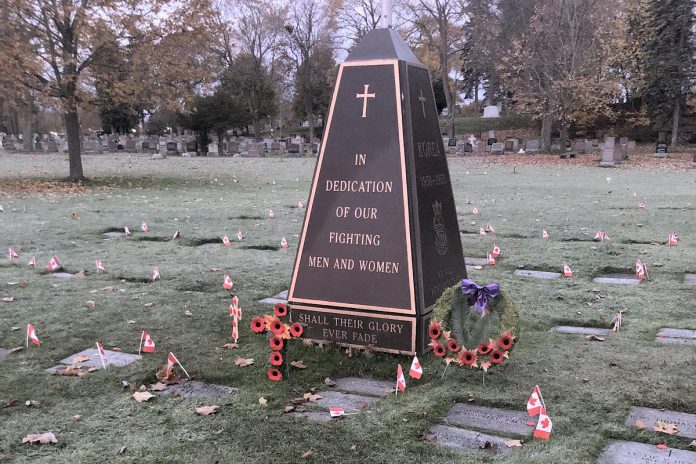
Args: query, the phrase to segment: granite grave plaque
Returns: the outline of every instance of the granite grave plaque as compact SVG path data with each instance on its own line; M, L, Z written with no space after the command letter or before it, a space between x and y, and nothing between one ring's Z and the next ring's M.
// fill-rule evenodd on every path
M304 338L320 341L332 341L346 346L371 347L379 351L415 353L424 351L428 342L424 334L433 304L443 291L466 276L449 173L428 70L421 64L396 31L387 28L370 31L340 67L327 122L324 141L319 154L289 292L292 320L305 324Z
M661 421L668 424L676 424L678 428L677 435L688 438L696 439L696 415L674 411L656 409L641 407L632 407L626 420L626 426L634 427L638 420L642 422L649 431L656 425L657 421Z
M696 453L687 451L669 448L663 449L659 449L654 445L625 441L617 441L610 442L598 459L597 464L692 464L696 463Z

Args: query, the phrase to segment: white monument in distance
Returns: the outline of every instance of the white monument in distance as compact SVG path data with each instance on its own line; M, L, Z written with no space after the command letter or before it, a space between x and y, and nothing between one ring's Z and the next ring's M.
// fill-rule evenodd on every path
M484 108L482 119L483 118L499 118L500 116L500 109L498 106L494 105L489 105Z

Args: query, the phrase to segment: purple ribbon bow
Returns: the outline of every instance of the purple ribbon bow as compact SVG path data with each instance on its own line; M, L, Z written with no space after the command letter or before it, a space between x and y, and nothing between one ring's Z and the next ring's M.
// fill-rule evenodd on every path
M496 282L482 287L471 280L467 279L462 279L462 293L465 295L470 295L470 304L474 303L476 311L481 315L487 309L489 298L496 298L499 293L499 286Z

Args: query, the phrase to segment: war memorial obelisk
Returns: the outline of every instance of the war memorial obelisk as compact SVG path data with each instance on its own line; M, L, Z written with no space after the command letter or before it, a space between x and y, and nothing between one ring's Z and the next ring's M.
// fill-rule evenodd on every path
M305 324L304 338L397 353L414 353L427 350L427 327L433 305L445 289L466 277L466 272L450 178L429 73L395 30L385 27L369 32L340 66L314 175L288 297L291 319Z

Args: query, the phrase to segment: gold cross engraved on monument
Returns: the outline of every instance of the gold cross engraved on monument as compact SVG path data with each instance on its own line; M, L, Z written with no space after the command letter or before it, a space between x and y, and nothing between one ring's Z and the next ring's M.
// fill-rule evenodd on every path
M423 92L421 88L420 92L420 96L418 98L422 105L423 117L426 118L425 109L424 103L428 100L423 96Z
M374 93L368 93L369 85L370 84L364 84L364 93L362 94L356 94L357 99L361 98L363 99L363 103L362 118L366 118L367 106L367 99L370 98L375 98L376 94Z

